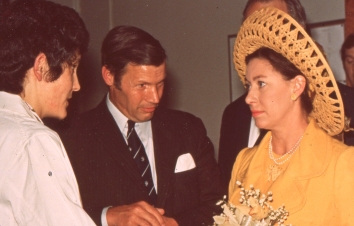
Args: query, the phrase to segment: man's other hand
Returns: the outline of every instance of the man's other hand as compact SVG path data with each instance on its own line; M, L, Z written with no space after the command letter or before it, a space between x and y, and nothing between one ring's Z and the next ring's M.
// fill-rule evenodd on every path
M178 224L171 218L163 217L164 211L163 209L158 209L154 207L143 201L139 201L141 202L134 203L130 205L126 205L113 207L109 208L106 215L108 224L110 226L170 226L174 226Z
M172 218L166 217L163 216L164 221L166 226L178 226L177 222Z

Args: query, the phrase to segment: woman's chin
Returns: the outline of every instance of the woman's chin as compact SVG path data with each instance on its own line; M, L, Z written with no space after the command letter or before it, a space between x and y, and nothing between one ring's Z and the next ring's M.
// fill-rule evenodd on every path
M260 129L267 129L267 127L266 123L261 121L262 120L255 120L255 125Z

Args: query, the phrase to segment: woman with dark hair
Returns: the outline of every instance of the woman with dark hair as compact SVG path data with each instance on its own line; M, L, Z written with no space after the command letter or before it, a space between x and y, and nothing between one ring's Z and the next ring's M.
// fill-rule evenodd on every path
M240 77L248 91L246 102L249 106L258 128L270 130L257 147L242 149L235 162L229 187L229 202L236 206L236 214L242 226L245 221L251 221L255 225L265 225L264 221L273 225L354 225L354 207L347 195L354 190L354 148L345 145L332 137L342 132L344 127L344 112L342 100L332 72L320 50L299 24L287 14L274 8L266 8L252 14L243 24L236 39L234 53L234 63Z
M89 38L88 32L80 16L72 9L49 1L19 0L11 3L2 13L0 19L0 188L0 225L94 225L93 220L83 211L77 182L66 152L58 135L43 124L42 119L48 117L62 119L66 117L66 110L73 91L78 91L80 87L77 76L77 69L81 56L87 49Z

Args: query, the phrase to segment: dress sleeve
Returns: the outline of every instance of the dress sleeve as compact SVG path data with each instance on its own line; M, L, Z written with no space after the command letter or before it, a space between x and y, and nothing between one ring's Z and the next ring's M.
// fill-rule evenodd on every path
M230 183L229 184L229 190L228 192L229 202L234 203L232 204L238 203L238 196L239 192L238 185L235 183L238 181L243 182L242 178L244 178L251 161L256 151L256 148L244 148L237 157L235 162L233 166Z
M353 203L352 194L354 190L354 148L350 147L339 156L335 169L334 181L335 185L334 198L334 203L336 207L337 211L337 216L339 216L339 220L338 225L354 225L354 207Z
M40 133L30 137L22 144L14 157L16 159L10 168L6 182L7 189L4 189L5 196L11 206L14 217L18 225L36 226L41 225L95 225L91 219L82 208L78 188L74 174L64 148L59 138L56 134Z

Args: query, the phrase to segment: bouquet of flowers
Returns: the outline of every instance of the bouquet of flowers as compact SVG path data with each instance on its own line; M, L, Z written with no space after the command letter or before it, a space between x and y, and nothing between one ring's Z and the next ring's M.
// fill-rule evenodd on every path
M214 216L214 226L269 226L277 224L279 226L285 226L284 222L287 218L289 214L285 209L284 205L275 210L269 203L273 200L272 197L272 193L268 191L268 194L261 194L260 190L255 188L251 184L249 190L243 189L241 182L237 181L237 185L241 188L240 194L241 196L240 201L241 205L234 205L226 201L226 196L224 196L224 199L218 202L217 205L221 205L221 208L223 208L223 213L219 216Z

